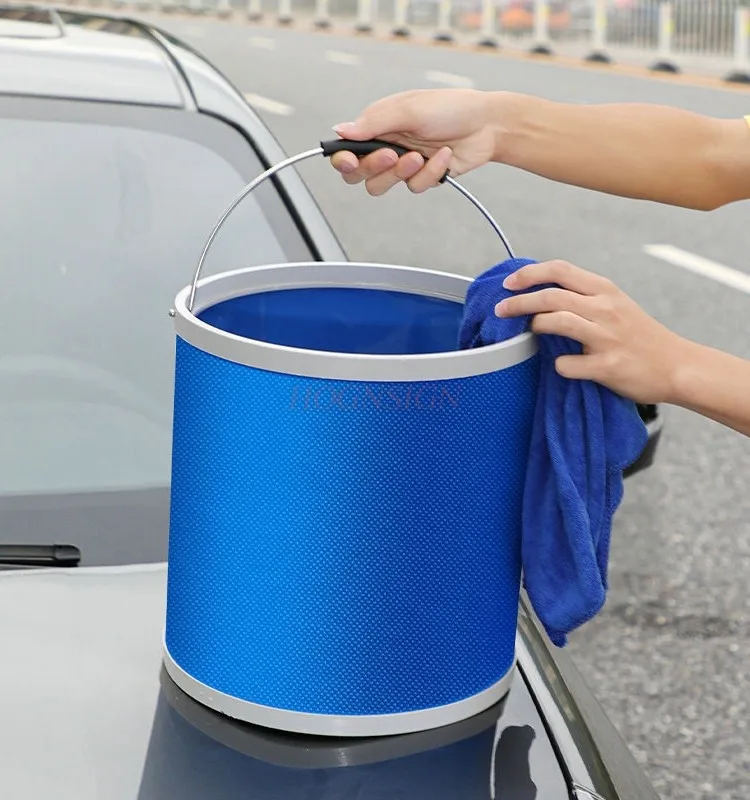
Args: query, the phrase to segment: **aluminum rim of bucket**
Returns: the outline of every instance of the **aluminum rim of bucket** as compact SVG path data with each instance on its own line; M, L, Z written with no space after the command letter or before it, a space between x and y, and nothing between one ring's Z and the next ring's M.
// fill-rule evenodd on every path
M288 732L246 723L218 713L210 707L199 702L181 688L165 669L160 674L161 690L169 706L188 724L220 745L247 756L284 768L309 769L347 768L380 763L446 748L474 737L491 727L496 726L506 709L507 697L475 715L446 726L396 736L356 738L290 738Z
M271 264L238 269L201 278L203 266L215 238L235 208L261 184L278 172L303 160L322 155L328 157L342 150L352 151L360 157L384 148L395 150L401 156L408 149L380 140L357 142L339 139L321 143L319 147L291 156L268 169L247 185L220 217L204 246L191 283L180 291L170 312L178 335L191 344L220 358L266 370L309 377L373 381L436 380L466 377L495 371L522 362L537 352L534 333L525 332L502 342L479 348L418 354L365 354L309 349L277 344L230 333L204 322L198 315L215 304L245 295L286 289L352 287L352 278L356 276L356 287L411 293L462 303L473 278L446 272L400 265L345 261L341 262L315 261ZM475 206L497 234L511 259L515 256L506 236L486 207L469 191L446 172L441 181L452 186Z

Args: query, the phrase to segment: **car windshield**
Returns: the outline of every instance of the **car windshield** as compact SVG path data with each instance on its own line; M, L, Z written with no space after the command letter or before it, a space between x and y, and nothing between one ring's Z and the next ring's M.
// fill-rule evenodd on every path
M32 113L15 105L0 118L4 155L0 162L1 217L0 370L0 535L3 541L93 540L101 529L118 525L117 515L134 504L153 509L162 524L170 472L174 334L168 312L176 293L190 281L202 248L220 214L252 176L262 170L249 144L229 126L201 115L159 110L148 116L148 124L132 124L125 110L116 119L99 119L88 110L78 119L56 113ZM206 261L206 273L261 263L274 263L304 254L286 227L282 203L273 204L269 192L251 196L230 218ZM185 135L174 122L177 114L183 118ZM131 517L131 524L148 524L147 518ZM169 124L159 129L160 113Z

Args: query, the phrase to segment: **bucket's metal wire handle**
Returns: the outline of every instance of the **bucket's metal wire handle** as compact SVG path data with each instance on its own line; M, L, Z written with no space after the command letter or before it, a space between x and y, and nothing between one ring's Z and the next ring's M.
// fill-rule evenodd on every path
M394 151L400 156L405 155L410 150L401 146L381 140L375 139L364 141L356 141L341 139L321 142L320 146L287 158L268 169L247 185L224 212L211 233L204 247L194 274L187 306L189 311L193 311L197 286L208 252L216 236L234 209L253 191L262 183L280 171L301 161L320 155L330 157L337 152L349 151L361 158L380 149L388 148ZM449 183L473 204L487 220L502 242L510 258L515 258L512 249L503 231L485 206L468 190L454 179L446 172L439 183Z

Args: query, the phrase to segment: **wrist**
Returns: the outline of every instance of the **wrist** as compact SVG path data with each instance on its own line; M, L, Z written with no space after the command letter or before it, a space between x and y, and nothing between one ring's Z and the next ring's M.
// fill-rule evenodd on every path
M560 125L566 116L560 112L565 109L552 101L537 97L518 93L500 91L491 93L489 97L489 118L494 137L495 144L493 161L509 166L537 172L546 177L554 177L546 165L550 153L560 149L566 142L565 128Z
M666 372L666 389L663 402L686 408L692 408L700 391L700 387L702 379L701 358L704 348L699 344L676 336L669 358L669 362Z
M529 106L535 99L524 95L503 91L496 91L487 94L487 123L492 133L494 144L492 161L503 164L517 166L516 153L521 150L524 139L528 136L530 115Z

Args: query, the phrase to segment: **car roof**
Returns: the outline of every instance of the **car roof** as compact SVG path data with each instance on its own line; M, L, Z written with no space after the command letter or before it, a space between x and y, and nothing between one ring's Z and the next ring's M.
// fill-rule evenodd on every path
M46 6L9 6L0 4L0 92L4 93L143 104L182 108L192 105L190 87L183 78L167 43L157 31L132 19L69 11Z

